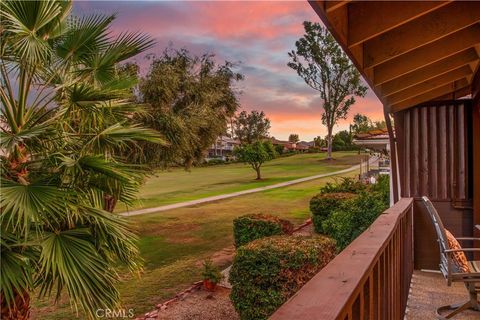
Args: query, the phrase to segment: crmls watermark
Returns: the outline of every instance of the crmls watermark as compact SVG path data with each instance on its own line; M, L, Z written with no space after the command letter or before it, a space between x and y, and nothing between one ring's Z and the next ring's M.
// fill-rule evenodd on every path
M134 309L126 309L112 310L107 308L105 309L97 309L95 313L98 318L133 318L134 316Z

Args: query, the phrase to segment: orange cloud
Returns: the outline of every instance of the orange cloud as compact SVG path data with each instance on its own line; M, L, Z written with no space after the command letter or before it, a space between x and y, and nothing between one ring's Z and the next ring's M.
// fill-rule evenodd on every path
M106 13L118 12L118 16L113 26L113 34L127 31L139 31L149 34L156 39L157 45L148 52L160 54L171 42L175 48L184 47L196 54L215 53L218 62L229 61L242 61L237 70L245 75L245 80L237 85L243 92L239 97L243 110L263 110L272 121L271 134L280 139L286 139L290 133L298 133L302 139L309 140L318 135L326 135L326 129L321 123L321 102L317 92L309 88L287 64L289 60L288 52L294 49L295 41L304 33L302 22L306 20L319 22L319 19L307 1L298 1L125 1L74 2L75 14ZM334 131L347 129L355 113L365 114L373 120L383 120L382 106L376 97L371 92L364 98L358 98L347 119L339 121ZM149 63L138 56L135 60L146 70Z

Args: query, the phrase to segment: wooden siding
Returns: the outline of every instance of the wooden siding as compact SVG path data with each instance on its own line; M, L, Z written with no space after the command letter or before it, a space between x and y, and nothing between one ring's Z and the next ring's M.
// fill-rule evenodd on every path
M422 196L428 196L436 207L446 226L455 236L472 236L473 232L472 200L473 196L473 158L472 149L473 137L472 112L473 108L471 100L455 100L457 101L434 102L399 112L394 114L396 143L398 151L399 167L400 191L402 197L415 197L415 221L414 225L415 243L415 268L438 269L438 253L436 249L435 234L429 216L418 199Z
M410 109L394 114L397 141L400 155L399 159L401 176L401 193L403 197L420 197L425 195L434 200L444 200L453 201L456 206L471 206L472 193L471 182L472 169L471 162L471 154L468 150L472 139L472 123L471 119L472 105L470 100L458 100L457 102L435 103Z

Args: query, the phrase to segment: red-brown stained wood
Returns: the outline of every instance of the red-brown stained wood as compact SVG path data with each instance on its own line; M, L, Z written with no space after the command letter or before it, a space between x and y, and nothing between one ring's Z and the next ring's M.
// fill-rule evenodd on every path
M472 136L474 137L472 140L472 158L474 164L472 170L472 181L473 185L472 187L473 191L472 195L473 207L473 219L474 225L480 225L480 73L477 69L476 75L474 78L472 86L473 107L472 114ZM475 228L475 236L480 238L480 230ZM480 253L477 253L475 259L480 261ZM476 242L475 245L480 247L480 243Z
M455 234L466 236L472 235L474 222L472 218L471 206L473 193L471 173L474 167L474 163L472 155L472 143L476 140L472 132L472 100L465 99L453 101L435 101L399 112L394 114L397 144L399 157L399 174L403 197L414 197L418 199L422 196L427 196L433 201L446 225ZM415 212L415 267L419 268L438 269L438 253L431 248L435 246L433 229L428 215L420 207Z
M472 109L471 100L458 100L458 102L446 104L440 101L437 105L427 105L409 109L395 114L396 134L400 158L402 197L420 197L425 195L434 200L446 200L467 201L471 198L468 180L469 167L471 167L469 151L471 124L465 119L471 115Z

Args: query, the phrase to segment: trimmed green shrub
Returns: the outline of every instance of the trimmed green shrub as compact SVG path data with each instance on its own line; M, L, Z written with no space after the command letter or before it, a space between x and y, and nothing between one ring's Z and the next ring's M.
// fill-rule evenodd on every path
M291 234L293 230L293 224L286 220L284 220L274 216L265 214L250 214L252 215L247 215L236 218L233 222L234 228L234 234L235 246L239 247L247 243L260 238L276 235Z
M333 240L323 236L306 237L292 236L274 236L266 238L259 239L239 248L235 257L229 276L229 280L233 287L230 297L234 306L242 320L249 320L266 319L279 307L296 292L321 269L334 258L336 248Z
M384 195L379 192L363 192L356 197L345 201L326 219L322 222L322 229L325 234L335 239L339 250L342 250L371 225L376 218L385 210L388 208L388 203L385 203Z
M339 192L348 193L357 193L361 191L366 190L367 186L359 181L359 180L347 177L342 177L340 182L337 181L334 183L327 182L320 190L320 194L329 193L341 193Z
M324 233L322 225L325 220L330 216L333 211L337 209L343 201L350 199L356 196L356 195L352 193L339 192L337 193L330 193L318 194L310 200L310 210L312 213L312 220L314 225L315 231L319 233Z
M210 166L217 165L221 165L226 163L226 161L220 158L215 158L208 160L206 163L206 165Z
M388 207L390 203L390 179L389 175L380 175L377 179L377 183L370 186L371 191L379 193L383 201Z

